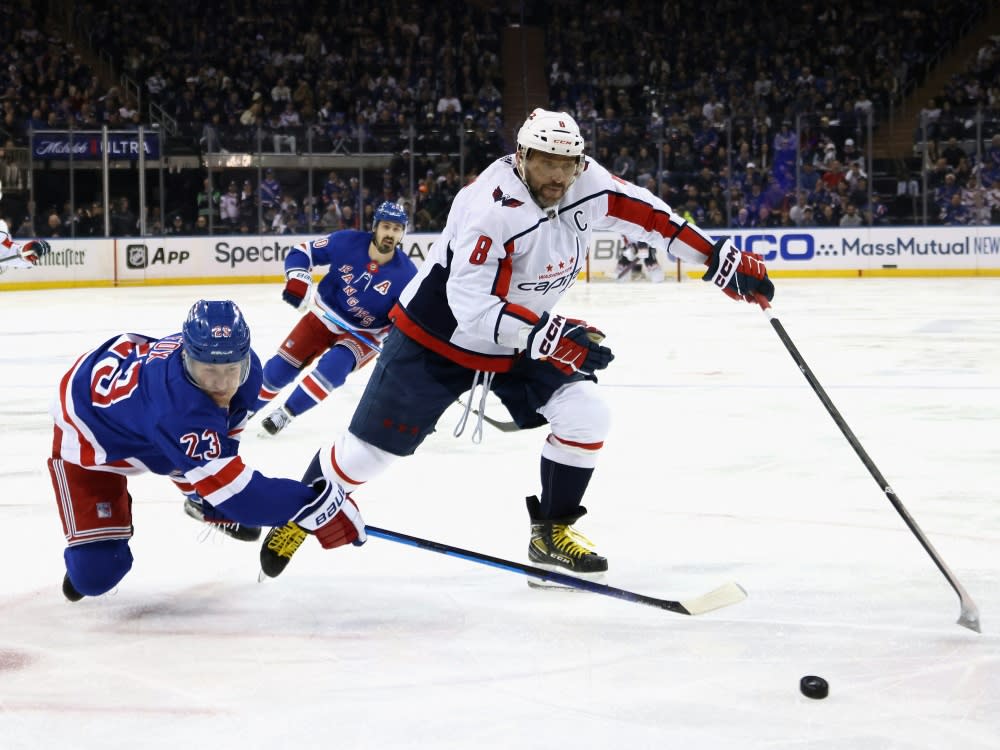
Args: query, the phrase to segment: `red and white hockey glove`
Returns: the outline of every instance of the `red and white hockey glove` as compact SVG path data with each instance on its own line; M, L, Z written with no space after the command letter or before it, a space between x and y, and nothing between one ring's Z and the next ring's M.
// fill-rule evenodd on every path
M546 361L568 376L581 372L587 375L607 367L614 357L610 349L600 343L605 337L603 332L581 320L565 318L559 315L550 317L548 312L544 312L527 339L527 351L530 358Z
M282 299L293 307L297 309L301 306L304 300L308 295L313 281L310 272L304 269L291 269L286 274L286 284L282 294Z
M774 297L774 285L768 277L766 268L760 255L741 251L724 238L714 245L708 263L708 269L702 278L713 283L734 300L744 300L751 303L756 302L754 294L762 294L769 302Z
M321 478L314 481L311 486L317 491L317 498L306 507L292 520L304 530L315 535L325 549L329 549L350 543L356 546L364 544L367 540L364 522L357 506L351 498L346 496L343 487L336 483Z
M19 253L22 259L34 265L38 263L39 259L50 252L51 248L48 242L42 239L30 240L21 246Z

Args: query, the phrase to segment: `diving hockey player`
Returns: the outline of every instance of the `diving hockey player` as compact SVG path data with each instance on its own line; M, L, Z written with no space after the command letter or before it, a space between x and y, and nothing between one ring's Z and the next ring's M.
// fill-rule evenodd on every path
M53 451L48 466L67 543L63 594L71 601L108 592L129 572L132 562L133 508L125 477L146 471L169 476L186 496L185 510L202 520L248 531L241 539L258 539L261 525L276 526L293 519L333 545L364 540L364 527L354 525L354 511L338 512L341 496L331 492L336 486L324 481L308 485L292 479L266 477L244 464L238 453L240 436L261 381L261 366L250 345L250 329L233 301L200 301L193 305L180 333L158 338L131 333L120 334L81 356L61 379L51 413L55 421Z

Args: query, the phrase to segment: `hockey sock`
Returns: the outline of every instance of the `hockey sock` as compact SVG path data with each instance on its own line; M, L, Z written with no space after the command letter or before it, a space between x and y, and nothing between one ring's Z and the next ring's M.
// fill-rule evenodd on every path
M284 405L284 409L293 416L297 416L307 411L317 404L321 400L327 396L326 392L319 397L308 394L301 384L294 389Z
M357 362L354 352L345 346L338 345L333 347L320 358L315 368L301 381L287 401L285 407L292 415L300 415L322 401L334 390L343 385L349 373L353 371Z
M581 504L594 468L581 468L558 463L544 457L541 460L541 478L542 492L540 502L540 519L562 518L573 514Z

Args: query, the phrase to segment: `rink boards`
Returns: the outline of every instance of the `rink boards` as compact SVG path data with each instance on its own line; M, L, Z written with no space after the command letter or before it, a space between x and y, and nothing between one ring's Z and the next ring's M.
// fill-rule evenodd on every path
M158 237L103 239L51 239L52 251L35 269L0 268L0 290L71 287L214 283L251 283L284 280L283 261L292 246L318 236L314 235L220 235L200 237ZM847 229L759 229L710 232L714 238L729 236L739 248L762 255L773 277L934 276L1000 276L1000 226L976 227L898 227ZM589 257L580 270L581 279L612 278L619 250L624 246L623 236L595 231L589 249ZM419 266L441 234L407 234L404 239L405 251ZM692 277L700 276L703 270L694 265L682 265L683 272Z

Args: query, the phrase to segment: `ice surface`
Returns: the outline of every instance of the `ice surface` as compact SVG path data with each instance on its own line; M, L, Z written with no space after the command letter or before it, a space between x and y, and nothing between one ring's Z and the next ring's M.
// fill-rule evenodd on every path
M749 590L745 603L695 618L591 594L530 590L522 576L378 539L359 549L324 551L310 539L280 579L258 585L258 547L209 533L182 512L181 498L168 479L147 474L129 481L135 504L134 568L114 594L70 604L60 594L64 542L45 464L52 440L47 408L58 378L81 352L123 329L162 336L176 331L195 298L234 298L250 320L256 349L265 361L297 319L274 284L0 293L3 399L0 410L0 749L306 748L640 748L822 750L997 749L1000 737L1000 279L974 279L778 280L775 312L861 443L981 610L981 636L956 625L959 600L848 445L759 309L730 301L701 282L577 285L558 308L602 327L617 358L600 381L616 418L585 502L592 512L578 525L611 560L610 584L654 596L681 600L733 579ZM451 436L461 411L454 407L419 452L355 494L368 523L510 559L525 560L528 528L522 497L538 491L538 454L545 430L504 435L487 426L483 445ZM315 451L346 426L370 367L276 438L258 437L256 420L243 441L246 461L268 474L298 477ZM797 691L804 674L820 674L831 683L828 700L808 700Z

